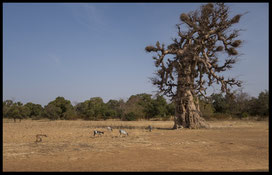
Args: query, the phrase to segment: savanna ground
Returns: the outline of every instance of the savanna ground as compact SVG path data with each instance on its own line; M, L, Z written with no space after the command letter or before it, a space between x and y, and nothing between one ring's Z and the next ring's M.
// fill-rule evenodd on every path
M211 129L203 129L193 130L187 129L171 130L174 121L84 121L80 120L72 121L25 120L20 123L12 123L14 121L3 119L3 172L12 171L269 171L269 132L268 121L209 121ZM35 134L46 134L48 137L43 138L42 142L35 143ZM118 128L122 128L128 132L129 136L119 137ZM93 130L106 131L103 136L93 136ZM149 124L154 127L153 131L149 132L145 129ZM113 126L113 132L107 131L105 126Z

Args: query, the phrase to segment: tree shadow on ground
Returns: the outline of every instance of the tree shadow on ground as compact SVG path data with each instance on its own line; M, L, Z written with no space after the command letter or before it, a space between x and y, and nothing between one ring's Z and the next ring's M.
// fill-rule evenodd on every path
M170 128L156 128L154 129L163 130L174 130L176 129Z

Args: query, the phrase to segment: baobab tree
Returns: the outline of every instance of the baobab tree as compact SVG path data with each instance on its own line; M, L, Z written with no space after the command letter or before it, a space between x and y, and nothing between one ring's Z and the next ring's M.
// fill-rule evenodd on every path
M206 91L208 87L215 83L220 84L222 92L231 94L230 87L235 86L240 87L242 82L233 78L226 78L218 73L220 73L232 68L232 65L236 63L239 55L237 49L243 41L235 39L239 36L240 29L233 29L233 25L238 23L243 14L238 14L231 18L229 16L229 7L222 3L208 3L200 7L200 9L187 13L182 13L180 16L181 23L177 24L178 36L172 39L173 43L166 47L158 41L155 46L148 46L144 49L148 52L154 52L158 55L153 56L157 70L154 77L151 78L153 84L159 88L159 92L171 98L175 103L175 107L174 130L180 127L189 128L208 128L209 124L202 118L199 106L198 97L207 95ZM219 56L226 56L225 60L223 64L219 66ZM181 29L183 26L186 30ZM166 56L169 57L166 61Z

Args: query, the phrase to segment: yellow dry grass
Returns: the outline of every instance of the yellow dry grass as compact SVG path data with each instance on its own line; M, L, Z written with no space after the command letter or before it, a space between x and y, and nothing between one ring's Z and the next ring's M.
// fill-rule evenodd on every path
M188 129L176 130L171 130L174 121L84 121L80 120L72 121L24 120L20 123L15 123L11 120L4 119L3 122L3 170L6 171L268 171L268 122L262 121L210 121L211 129L206 129L192 130ZM36 143L35 134L45 134L49 137L44 137L42 142ZM122 128L129 133L128 137L125 136L119 137L118 128ZM94 129L106 132L101 136L93 136ZM144 128L151 124L155 129L150 133ZM112 126L113 132L107 131L106 126Z

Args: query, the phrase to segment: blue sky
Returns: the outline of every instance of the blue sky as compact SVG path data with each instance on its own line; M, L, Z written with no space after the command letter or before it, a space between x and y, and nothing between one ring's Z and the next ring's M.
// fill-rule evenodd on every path
M187 12L197 9L201 4L197 3L76 3L3 3L3 100L10 99L24 103L31 102L46 105L58 96L62 96L73 103L84 101L97 96L102 97L105 103L111 99L126 99L132 95L143 93L155 94L157 88L151 84L149 77L153 76L155 69L152 57L154 54L146 53L144 49L147 45L154 45L157 40L166 44L171 44L171 39L177 35L175 25L180 22L179 17L181 13ZM268 10L268 3L227 3L230 7L232 16L238 13L248 12L235 27L244 29L239 38L245 41L240 50L243 54L232 70L223 74L227 77L236 77L244 82L244 91L255 97L262 91L268 88ZM217 92L218 87L210 88L209 93Z

